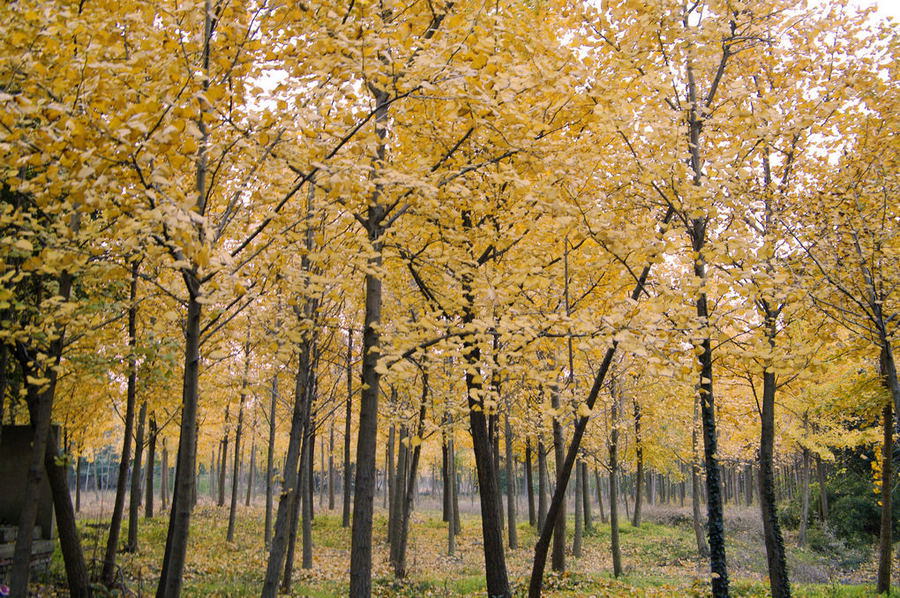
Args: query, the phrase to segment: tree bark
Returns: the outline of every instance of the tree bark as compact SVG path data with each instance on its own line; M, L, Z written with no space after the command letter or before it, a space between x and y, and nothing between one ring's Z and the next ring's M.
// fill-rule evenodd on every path
M547 489L549 476L546 459L546 451L542 441L539 441L537 449L538 453L538 529L542 530L546 524L547 502Z
M457 523L456 514L452 507L457 491L456 477L455 456L453 445L453 434L452 430L447 440L447 468L448 490L451 506L448 510L448 555L453 556L455 552L455 537L457 533Z
M619 432L618 428L619 398L616 394L614 380L610 390L612 397L610 412L611 421L610 428L610 438L608 450L609 456L609 498L610 507L611 546L614 577L618 578L622 574L621 555L618 520L618 442Z
M709 554L709 548L704 533L704 524L702 519L701 510L700 466L698 462L698 434L699 412L699 399L695 397L694 406L694 413L692 427L692 456L690 465L691 473L692 495L692 520L698 552L699 558L708 558Z
M564 495L559 507L558 514L554 521L553 536L553 543L551 557L551 567L553 571L564 572L566 565L565 561L566 541L566 503ZM566 480L563 479L564 443L561 424L555 416L552 423L552 435L555 463L557 475L557 492L561 486L564 494ZM551 392L551 404L554 410L559 413L560 405L558 389L554 388Z
M508 405L504 414L505 440L505 462L507 485L507 503L508 535L509 549L518 549L518 541L516 515L516 481L513 467L514 459L512 430L509 421Z
M249 367L249 349L245 349L245 356L246 358L244 375L240 397L237 426L235 435L233 461L233 472L228 524L226 536L226 541L230 543L234 542L234 533L240 476L240 457L242 429L243 427L244 404L246 399L247 372Z
M353 387L352 382L352 357L353 335L352 329L348 328L346 367L347 394L346 401L344 433L344 458L342 500L342 527L350 527L351 480L351 443L350 436L351 432Z
M350 597L355 598L368 598L371 594L372 554L372 533L376 464L375 460L378 425L378 405L381 375L377 370L378 360L380 356L380 328L382 309L382 282L379 274L382 265L383 223L386 207L380 203L382 189L377 184L366 217L366 231L372 250L365 279L365 309L363 334L360 415L358 432L354 503L351 533ZM379 161L385 160L388 111L388 93L379 90L374 92L376 102L375 125L376 135L379 139L377 151Z
M49 432L47 448L45 454L44 468L47 474L53 500L60 546L65 568L70 598L89 598L92 593L90 582L79 535L66 477L66 469L61 463L57 442L56 432L51 428Z
M220 443L220 457L218 467L219 478L218 485L217 507L223 507L225 503L225 492L227 465L227 458L229 442L229 432L228 428L229 412L230 406L226 405L224 425L225 428L223 437Z
M893 474L892 469L893 447L893 428L894 424L893 407L893 397L885 402L882 415L883 431L881 485L881 513L879 543L879 559L877 589L878 594L890 594L891 577L892 519L892 508ZM896 372L892 364L887 362L893 358L888 349L883 347L881 357L881 372L884 384L891 390L892 385L896 384ZM890 347L886 343L884 347Z
M129 296L130 302L128 312L128 358L129 370L126 391L126 400L125 427L121 457L119 465L116 492L103 565L101 573L101 581L107 586L113 585L121 525L124 511L125 497L129 468L131 460L131 447L135 415L137 366L135 353L136 339L137 305L136 306L139 262L135 261L132 264L132 276Z
M274 484L274 451L276 424L276 407L278 392L278 375L276 371L272 378L270 397L269 422L269 430L267 452L266 475L266 497L264 531L264 541L266 549L270 548L272 533L272 519Z
M135 442L135 447L133 463L131 474L131 486L129 496L129 523L128 534L125 548L125 552L138 552L138 528L139 510L141 499L141 489L142 459L147 405L145 400L141 405Z
M583 471L581 466L582 462L577 462L575 472L576 476L575 483L575 514L573 544L573 556L579 559L582 555L582 545L584 526L583 511L584 481Z
M191 278L185 330L185 361L183 379L182 414L173 493L171 503L171 510L162 570L156 594L157 598L177 598L181 591L192 507L192 498L195 482L196 444L198 400L200 321L202 306L199 302L199 281L194 273Z
M636 471L635 488L635 498L632 525L635 527L640 527L641 521L642 493L642 489L644 482L644 468L640 421L641 423L641 411L640 406L636 398L633 399L635 440ZM648 500L652 501L652 494L648 493ZM652 481L652 474L649 476Z
M759 470L759 492L770 585L773 598L781 598L790 596L790 588L787 573L783 540L777 518L773 477L773 465L775 422L774 418L776 385L775 375L773 371L765 371L763 375L763 391ZM767 321L767 328L775 325L773 320Z
M531 438L526 436L525 461L525 473L527 492L527 496L529 520L529 525L535 528L537 521L536 516L534 490L533 484L532 459Z
M299 506L300 479L299 472L301 447L309 415L310 389L312 381L312 346L315 339L307 337L300 342L297 374L295 378L295 392L288 446L283 465L283 478L272 538L269 547L269 555L265 577L261 594L263 598L275 598L283 568L291 529L296 530L297 510ZM273 405L277 389L277 379L273 379Z
M248 507L250 506L253 494L254 483L254 479L256 475L256 457L255 434L254 433L250 451L250 458L245 501L245 506ZM255 424L251 429L251 433L255 427Z
M802 451L801 494L801 506L798 545L805 548L807 541L807 533L809 513L809 497L810 473L809 469L810 463L810 453L808 449L803 447Z
M151 414L149 420L148 450L146 467L144 512L145 518L149 519L154 516L154 469L156 454L156 447L158 432L155 415Z
M583 503L584 521L585 530L590 533L593 529L592 516L590 478L589 472L586 461L582 460L580 464L582 470L583 488L582 499Z

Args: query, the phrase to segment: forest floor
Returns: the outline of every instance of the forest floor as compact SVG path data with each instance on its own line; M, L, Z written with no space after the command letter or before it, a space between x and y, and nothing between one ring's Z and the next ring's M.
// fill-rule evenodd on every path
M571 553L572 516L569 512L569 550L566 574L546 573L544 596L708 596L708 564L698 558L688 509L668 506L646 506L642 525L636 529L622 517L620 528L624 575L613 579L608 524L601 524L595 514L594 529L585 535L582 557L575 559ZM409 578L401 582L394 579L388 561L385 510L375 508L373 593L378 596L485 596L485 587L480 522L471 505L465 505L455 555L447 556L447 524L441 521L440 509L425 502L412 515L408 552ZM234 544L225 542L228 511L202 498L194 513L185 576L184 596L258 596L268 558L263 543L263 506L239 507ZM838 540L818 530L812 530L811 541L817 548L798 549L795 533L787 532L788 564L795 597L861 597L874 595L875 550L848 549ZM318 506L313 527L313 569L301 570L298 546L292 596L327 597L346 596L349 574L350 530L341 527L340 498L337 511L329 511ZM766 563L760 521L756 508L726 508L727 556L733 596L767 596ZM139 551L119 555L129 596L153 596L164 549L168 513L150 519L140 518ZM515 596L525 596L536 537L525 512L518 526L520 549L507 551L507 561ZM109 516L95 505L82 510L80 522L86 559L102 559ZM48 596L52 587L63 585L64 575L58 548L39 594ZM121 538L127 538L126 523Z

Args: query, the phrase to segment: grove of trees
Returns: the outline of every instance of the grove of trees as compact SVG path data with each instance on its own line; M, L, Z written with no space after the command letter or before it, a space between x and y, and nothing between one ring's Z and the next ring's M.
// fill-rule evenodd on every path
M440 458L449 552L454 550L457 453L471 454L480 505L487 594L512 596L505 549L516 546L515 468L525 466L530 522L538 530L528 595L541 596L547 557L555 571L566 569L566 495L575 485L575 555L601 475L611 516L614 574L619 576L617 486L623 469L637 475L632 524L640 526L643 482L658 474L687 483L698 552L709 559L708 579L714 597L730 595L722 494L727 475L748 475L760 505L771 593L780 597L792 593L775 493L775 468L800 454L809 510L808 481L845 449L869 450L882 508L878 592L890 589L894 441L900 397L895 354L900 313L900 28L849 2L785 0L602 1L350 0L346 2L19 0L0 7L0 426L31 424L35 445L25 491L33 499L45 475L50 483L69 590L77 598L93 594L67 477L104 450L118 454L118 480L100 581L114 585L122 522L128 512L127 550L136 551L142 464L148 517L158 495L169 522L156 596L180 596L199 482L229 514L228 541L233 540L237 504L252 499L237 486L241 466L265 475L267 565L262 596L290 588L295 548L311 567L314 462L352 532L349 595L372 595L373 514L384 477L394 575L405 577L410 515L426 453ZM10 580L13 596L27 596L36 499L21 512Z

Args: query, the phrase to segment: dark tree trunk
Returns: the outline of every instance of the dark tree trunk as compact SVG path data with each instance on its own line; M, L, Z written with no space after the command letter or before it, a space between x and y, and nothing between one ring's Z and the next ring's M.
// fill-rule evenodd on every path
M458 524L455 512L451 505L455 502L457 491L455 457L453 445L452 431L446 442L447 452L447 492L449 495L451 506L448 510L448 555L454 555L455 551L455 539Z
M266 501L265 508L264 541L266 549L270 548L272 533L272 517L274 486L274 451L276 424L276 407L278 392L278 373L273 375L271 386L269 417L269 428L267 452L266 473Z
M494 413L488 417L488 431L492 453L493 462L495 477L495 483L497 490L497 504L496 511L498 514L498 522L501 532L505 529L503 502L502 500L503 492L500 475L499 430L498 414Z
M798 544L801 548L806 546L809 514L810 457L810 453L808 449L803 446L802 451L801 490L801 505Z
M878 594L890 594L891 577L892 519L892 506L893 476L892 467L893 445L893 397L885 401L882 417L883 428L881 490L880 496L881 510L879 545L879 559L877 589ZM886 387L891 390L891 376L896 377L896 372L892 372L887 362L891 357L886 350L882 350L881 358L881 373Z
M529 525L535 527L537 523L534 492L532 466L532 459L531 438L526 436L525 461L525 472L529 520Z
M255 435L251 444L250 455L249 468L247 480L247 486L245 498L245 507L249 507L251 503L253 495L254 483L256 475L256 454Z
M230 543L234 541L234 533L240 476L240 456L242 431L243 425L244 405L246 398L247 373L249 366L249 347L245 351L246 362L240 397L237 425L235 435L233 461L233 472L228 524L226 536L226 541Z
M195 476L198 399L200 324L202 306L199 302L200 283L195 273L184 274L190 290L185 327L185 360L183 380L182 415L178 453L176 459L175 481L171 504L171 512L162 569L156 594L157 598L177 598L181 592L192 508L192 498L195 488Z
M398 435L397 452L397 462L394 477L393 491L390 501L390 510L388 524L388 539L390 547L390 561L396 575L398 568L398 560L397 550L399 543L398 531L400 526L400 521L402 506L405 502L407 465L408 455L408 444L409 436L406 424L401 424Z
M398 492L398 497L402 499L398 512L395 532L396 540L396 548L392 543L392 552L391 559L394 570L395 576L401 579L407 576L407 551L410 515L412 508L421 450L421 443L417 442L412 450L406 448L406 464L403 469L404 475L398 477L398 488L406 488L402 492ZM416 438L421 440L424 430L428 390L428 374L423 372L422 393L416 428Z
M700 466L698 460L698 435L699 413L699 400L695 397L694 406L694 415L692 427L692 457L690 465L691 473L692 495L692 520L698 551L698 555L702 558L707 558L709 555L709 548L704 533L704 523L702 519L701 509Z
M640 527L641 523L642 493L642 489L644 482L644 472L643 451L641 435L641 411L640 406L637 400L633 398L634 418L635 444L636 466L635 492L634 507L632 522L633 527ZM652 493L648 493L648 500L652 503ZM652 472L649 477L652 481Z
M82 467L83 459L81 455L79 455L76 461L76 465L75 504L75 511L76 513L80 512L81 493L82 485ZM0 418L2 418L2 411L0 411Z
M301 564L302 568L307 570L312 568L312 533L313 511L313 476L314 450L316 438L314 421L311 417L304 443L304 453L301 466L302 476L301 483L302 495L302 557ZM289 582L289 575L285 575L285 580Z
M552 553L551 554L551 567L554 572L565 572L566 530L566 503L564 495L559 507L558 514L554 520ZM557 475L557 489L554 493L561 491L564 493L567 480L563 480L564 444L561 424L556 416L552 423L552 435L555 463ZM554 388L551 392L551 403L554 410L559 413L560 405L558 389Z
M446 428L442 428L442 463L441 467L442 481L442 519L445 523L450 521L450 516L449 512L451 508L450 494L449 490L450 478L448 459L448 440Z
M334 419L331 420L329 439L328 464L328 508L330 511L335 509L335 478L336 480L334 461Z
M604 506L603 500L602 485L602 479L598 471L595 467L594 474L597 490L598 506L601 517L601 522L605 524L608 520Z
M509 421L509 414L508 408L504 415L505 439L505 450L507 489L508 540L510 549L518 549L518 541L516 515L516 481L513 466L514 462L512 430Z
M785 559L784 544L777 518L773 477L773 466L775 423L774 419L776 386L775 373L767 370L763 375L763 392L759 466L759 492L770 585L773 598L781 598L790 596L790 589ZM774 320L767 319L767 328L774 327Z
M60 546L65 568L70 598L88 598L92 594L89 577L77 528L76 521L66 478L66 469L61 463L55 431L51 428L48 438L48 444L45 455L44 467L47 473L53 501Z
M261 594L263 598L275 598L285 561L285 554L288 548L289 536L294 534L291 529L296 530L297 511L299 507L299 474L301 446L309 417L312 377L312 349L315 339L307 337L300 341L298 365L295 381L295 392L288 446L283 465L283 478L274 526L274 532L270 542L269 555L265 577ZM273 405L277 389L277 382L273 380Z
M388 511L388 528L390 531L391 525L391 515L393 512L393 502L395 487L395 474L394 451L396 429L394 424L391 424L388 435L387 444L385 450L385 471L386 479L383 505Z
M225 503L225 492L227 465L227 458L229 442L229 432L228 428L229 412L230 405L226 405L224 425L225 429L223 437L220 443L220 455L218 467L219 479L218 484L217 507L223 507Z
M717 437L713 388L712 367L713 361L711 340L708 334L701 340L698 358L700 366L699 395L703 437L706 478L708 536L710 552L710 564L712 576L712 592L714 598L726 598L729 593L729 585L726 556L720 474L717 452ZM692 228L692 235L694 250L700 257L695 261L694 270L695 276L702 281L706 279L705 264L703 256L705 221L694 220ZM708 323L709 316L706 293L702 292L697 296L696 305L697 317L701 322Z
M129 552L138 552L138 528L139 508L141 500L141 487L142 459L147 405L145 400L141 405L135 442L135 449L131 477L131 486L129 496L129 524L127 540L124 551Z
M164 509L168 507L169 487L169 476L168 453L166 441L164 437L163 442L161 461L161 472L160 495L160 500L161 508Z
M358 432L354 503L351 538L350 597L355 598L368 598L371 594L372 554L372 534L376 465L376 447L378 427L378 404L381 376L377 369L381 345L379 328L381 323L383 294L379 271L382 265L383 238L387 209L382 200L383 189L381 183L376 183L365 215L364 226L371 249L367 263L365 282L364 324L361 354L362 358L360 416ZM389 93L370 85L376 105L374 116L374 127L377 140L376 153L379 164L384 164L387 154Z
M573 544L573 556L579 559L582 555L582 544L584 527L583 510L584 482L583 471L581 466L582 462L577 462L575 468L576 479L575 480L575 514Z
M618 442L619 432L618 428L619 398L615 393L614 383L611 387L612 400L610 413L611 421L610 438L608 450L609 454L609 498L610 507L611 546L614 577L618 578L622 574L621 555L618 520Z
M145 488L145 518L151 519L154 515L154 470L156 455L156 447L158 432L155 415L151 414L149 421L149 427L148 448L146 469Z
M284 560L284 567L281 576L280 588L282 593L287 593L291 591L292 575L295 556L296 540L303 509L303 504L307 487L305 472L306 467L303 449L302 446L298 462L299 470L295 472L296 480L296 491L291 501L290 506L291 511L287 534L287 543ZM302 442L306 442L305 438Z
M137 371L135 350L136 340L137 307L136 303L139 262L132 262L132 276L129 296L130 304L128 311L128 374L126 394L125 427L122 452L119 465L116 492L107 541L104 561L101 573L101 580L106 586L111 586L115 580L116 558L123 515L129 467L131 460L131 447L135 415L136 397L136 381Z
M591 532L593 529L592 516L590 478L589 472L586 461L582 460L580 466L582 471L583 487L582 499L583 503L584 519L584 524L586 532Z
M547 505L547 489L549 476L546 459L546 451L542 441L539 441L537 449L538 455L538 517L537 521L539 530L543 529L546 523Z
M342 497L342 527L350 527L351 480L351 446L352 398L353 392L352 377L352 344L353 334L352 329L348 327L348 338L346 362L346 372L347 392L344 431L344 459Z

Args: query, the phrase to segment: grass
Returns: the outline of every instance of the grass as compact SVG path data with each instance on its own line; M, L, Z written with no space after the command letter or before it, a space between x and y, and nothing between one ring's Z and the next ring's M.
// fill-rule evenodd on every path
M546 573L544 596L613 596L684 597L709 595L705 563L697 559L692 528L682 523L672 524L670 515L648 509L648 520L638 529L625 522L619 525L625 574L617 580L612 577L608 525L595 522L593 531L585 536L583 554L580 559L568 556L566 574ZM405 597L422 596L486 596L479 518L464 513L455 556L446 555L447 529L436 510L413 513L408 553L409 578L396 581L388 564L385 512L376 511L373 544L373 593L377 596ZM227 510L203 503L194 510L184 582L184 596L255 597L259 595L268 556L263 544L263 512L261 507L240 508L236 523L236 542L226 543ZM340 513L321 510L313 524L314 566L309 570L301 570L298 546L291 595L320 598L346 596L349 573L350 529L342 528ZM853 598L874 595L871 557L859 570L840 570L839 556L798 549L789 537L789 567L798 571L800 578L823 579L826 583L793 583L794 595L803 598ZM729 569L733 597L767 597L764 550L750 510L750 515L741 513L727 519ZM168 526L165 515L140 521L138 552L118 556L130 591L139 597L154 594ZM526 595L535 533L527 522L518 524L520 549L507 551L507 563L515 595ZM86 557L101 559L105 543L106 528L103 520L81 519L80 523ZM56 553L44 590L63 585L64 575L60 558Z

